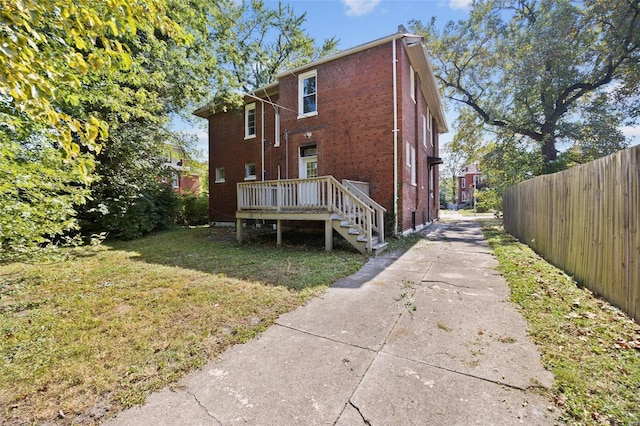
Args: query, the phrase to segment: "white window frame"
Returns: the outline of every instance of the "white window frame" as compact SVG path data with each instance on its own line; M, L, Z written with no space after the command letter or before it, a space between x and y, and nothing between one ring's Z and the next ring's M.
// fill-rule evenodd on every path
M275 122L274 126L275 128L274 143L274 147L279 147L280 145L280 116L279 107L275 107Z
M417 186L417 180L416 159L416 151L415 147L411 146L410 160L411 162L410 167L411 165L411 185L413 186Z
M422 115L423 133L423 144L426 148L427 142L427 117L424 115Z
M250 180L255 180L257 179L256 174L256 165L253 161L249 163L245 163L245 171L244 175L245 175L244 179L245 181ZM251 167L253 167L253 174L251 174Z
M406 143L405 158L406 156L406 165L410 167L411 167L411 146L408 140Z
M435 184L436 171L435 167L432 167L430 173L431 171L429 178L429 190L431 198L435 198L435 192L434 188Z
M245 135L244 140L255 138L257 133L257 120L256 103L245 104ZM253 133L250 133L249 122L249 116L251 111L253 111L254 123L253 129Z
M215 183L224 183L225 181L225 168L223 167L216 167L215 172Z
M430 110L428 106L427 108L426 114L427 118L427 128L430 132L432 128L432 126L431 121L432 117L430 113Z
M298 75L298 118L303 118L318 115L318 84L317 71L313 70L302 74ZM316 81L316 90L314 94L316 103L315 107L315 111L304 112L304 104L303 100L304 96L304 81L313 77Z
M462 179L461 180L461 187L462 189L466 189L466 177Z
M415 94L416 90L415 73L413 68L410 64L410 94L411 98L414 102L415 103L416 102L416 98Z

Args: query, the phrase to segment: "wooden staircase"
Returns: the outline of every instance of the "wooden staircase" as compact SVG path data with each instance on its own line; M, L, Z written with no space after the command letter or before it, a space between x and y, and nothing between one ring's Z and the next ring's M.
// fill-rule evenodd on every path
M333 229L337 231L340 235L363 254L371 253L375 255L382 253L387 246L388 242L381 242L379 236L375 235L371 236L371 250L369 250L369 244L366 236L355 227L353 227L349 221L345 220L338 214L333 214L331 220Z

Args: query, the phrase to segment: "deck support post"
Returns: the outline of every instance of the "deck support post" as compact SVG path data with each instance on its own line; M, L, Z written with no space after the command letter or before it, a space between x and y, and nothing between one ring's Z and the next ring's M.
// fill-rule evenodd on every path
M243 219L239 218L236 218L236 236L238 244L243 242Z
M276 222L277 238L277 245L280 246L282 245L282 220L278 219Z
M333 233L332 220L330 219L325 221L325 249L327 252L331 252L333 248Z

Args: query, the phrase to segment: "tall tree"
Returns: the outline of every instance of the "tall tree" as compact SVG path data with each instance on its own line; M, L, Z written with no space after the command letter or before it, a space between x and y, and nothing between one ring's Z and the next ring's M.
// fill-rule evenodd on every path
M633 121L638 119L638 75L640 71L640 6L636 0L480 0L473 3L468 21L448 22L442 31L438 31L433 20L427 26L416 20L411 24L414 31L424 34L434 60L436 76L444 88L445 96L461 105L464 111L472 111L460 125L466 125L478 119L509 139L514 135L524 136L535 150L540 151L543 164L542 172L554 171L560 147L567 146L587 155L573 158L580 160L617 150L624 145L619 129L624 120ZM585 130L594 128L601 138L597 152L593 151L593 133Z
M214 27L213 38L218 41L218 61L227 72L226 81L220 83L220 90L240 90L248 92L273 82L277 74L286 69L290 69L334 52L337 47L338 40L334 37L324 40L321 45L316 45L315 41L303 28L307 14L296 15L292 7L279 2L276 8L268 8L263 0L244 0L240 2L233 0L218 1L218 12L228 19L218 21Z
M75 207L87 198L87 185L91 183L95 152L99 152L108 133L108 122L95 114L77 114L62 107L73 100L73 94L84 90L87 77L95 73L129 69L131 62L130 53L118 39L144 31L154 31L184 43L189 38L166 14L164 1L138 0L134 1L114 0L107 2L87 2L76 0L41 1L27 0L12 1L0 0L0 173L2 177L2 190L0 194L0 253L4 257L20 253L44 243L76 226Z

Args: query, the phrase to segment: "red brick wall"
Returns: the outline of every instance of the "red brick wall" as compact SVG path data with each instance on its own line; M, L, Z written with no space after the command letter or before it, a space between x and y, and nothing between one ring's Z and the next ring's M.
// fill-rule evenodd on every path
M347 179L370 182L370 196L393 213L393 111L392 46L390 42L376 47L283 77L279 81L279 100L271 98L281 104L280 147L274 146L274 108L265 103L265 179L290 178L299 178L299 163L300 147L317 145L318 175L333 175L337 180ZM405 98L399 105L398 146L399 178L402 183L401 199L405 204L405 212L400 219L401 231L411 229L411 212L416 212L416 224L437 217L437 186L433 199L429 200L427 155L434 155L429 138L426 147L422 144L422 114L427 108L420 94L417 105L408 97L409 77L409 65L401 41L397 41L398 69L398 100ZM244 141L244 111L220 113L210 117L210 206L212 221L233 221L236 209L236 182L244 182L244 163L256 162L257 180L260 180L262 119L260 102L256 100L257 138ZM317 75L317 115L298 119L298 74L316 69ZM410 172L404 159L407 140L417 146L418 186L410 186ZM225 166L225 183L215 183L215 168Z

